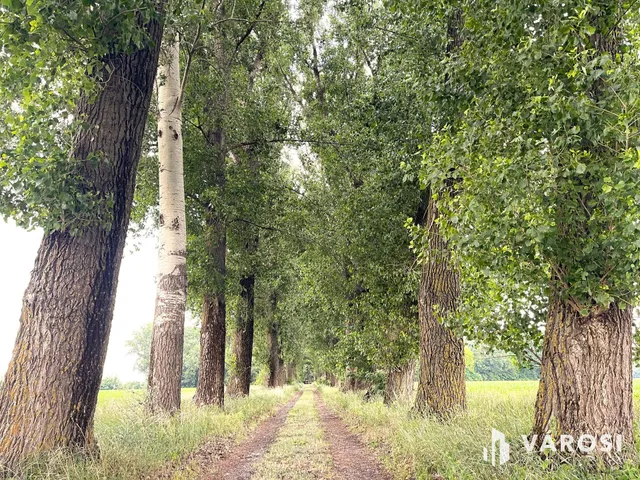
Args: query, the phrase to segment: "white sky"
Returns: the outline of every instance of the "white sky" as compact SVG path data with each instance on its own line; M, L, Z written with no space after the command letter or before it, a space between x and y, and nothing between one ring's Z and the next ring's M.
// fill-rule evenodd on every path
M127 354L125 343L140 326L152 322L155 302L155 278L157 263L157 243L155 238L142 238L127 242L121 268L113 322L105 367L104 376L117 375L122 381L137 380L144 380L144 376L134 370L134 358ZM0 377L4 377L10 359L19 325L22 297L28 283L42 235L41 231L26 231L15 226L12 222L6 223L0 219L0 252L11 252L5 256L6 268L5 274L0 276Z

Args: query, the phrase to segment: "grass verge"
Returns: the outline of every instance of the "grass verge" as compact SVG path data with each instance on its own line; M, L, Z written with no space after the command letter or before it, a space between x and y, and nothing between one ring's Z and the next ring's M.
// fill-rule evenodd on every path
M197 408L192 401L193 391L183 391L183 407L181 413L172 417L152 417L144 410L144 393L118 391L101 394L96 413L95 431L100 451L100 458L87 459L65 453L53 453L27 464L20 478L36 479L103 480L138 479L147 478L155 471L170 463L178 464L184 457L206 441L218 438L233 438L236 442L243 438L257 422L273 413L276 408L287 401L298 388L271 389L252 387L251 396L239 399L227 399L224 410L213 407L207 408Z
M468 411L445 422L432 418L421 418L413 415L409 405L384 406L380 398L364 402L361 395L340 393L336 388L321 387L326 404L338 413L352 430L360 434L366 443L374 448L389 471L394 473L395 479L520 479L535 480L640 479L640 467L630 463L616 470L587 468L578 464L562 464L552 459L543 460L539 456L528 454L522 446L521 434L528 434L531 428L537 382L468 382ZM496 428L505 434L511 446L511 459L506 465L495 467L483 460L483 448L491 446L491 428ZM636 419L639 415L640 399L634 395Z

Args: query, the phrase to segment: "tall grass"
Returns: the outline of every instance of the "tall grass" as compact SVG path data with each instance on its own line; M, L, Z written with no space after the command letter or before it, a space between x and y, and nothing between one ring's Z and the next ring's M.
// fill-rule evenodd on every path
M154 472L170 463L177 463L207 440L230 438L236 441L245 436L253 425L273 412L275 408L291 397L296 389L292 387L271 390L259 387L252 387L251 395L246 398L228 400L224 410L213 407L197 409L191 400L193 391L183 391L183 407L181 413L172 417L154 417L145 412L143 392L111 391L101 392L96 413L95 431L101 455L97 458L86 459L61 452L51 454L28 463L18 478L38 479L42 478L80 480L96 479L105 480L151 478Z
M364 402L361 395L342 393L332 388L322 388L328 405L339 412L353 430L361 434L368 443L378 450L389 471L394 473L395 479L408 479L414 476L418 479L545 479L574 480L591 478L614 479L640 479L640 470L630 463L619 470L565 464L552 460L544 460L538 456L526 453L520 435L528 434L532 425L533 409L537 387L536 381L516 382L468 382L468 411L445 422L432 418L420 418L412 413L409 405L384 406L380 398L369 402ZM483 461L483 447L490 447L491 428L496 428L505 434L511 445L511 461L501 467L495 467ZM639 413L640 403L636 393L635 399L636 417Z

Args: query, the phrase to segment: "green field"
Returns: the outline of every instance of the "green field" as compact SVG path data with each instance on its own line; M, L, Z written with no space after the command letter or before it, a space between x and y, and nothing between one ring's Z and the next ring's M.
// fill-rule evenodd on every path
M377 448L389 470L395 472L397 479L411 478L412 473L419 479L445 478L450 479L584 479L588 478L619 479L640 479L640 470L629 467L616 471L603 473L592 467L561 466L554 460L543 460L537 456L528 454L522 446L521 435L529 433L533 417L533 409L537 388L537 381L515 381L511 382L468 382L468 412L444 423L434 419L424 419L412 417L409 406L396 406L389 408L383 405L381 399L364 403L359 395L339 393L336 389L324 387L323 391L328 404L339 411L350 427L362 435L371 446ZM504 432L511 445L511 461L501 467L494 467L483 461L483 447L490 447L492 427ZM640 381L636 380L634 384L634 401L636 421L640 418Z

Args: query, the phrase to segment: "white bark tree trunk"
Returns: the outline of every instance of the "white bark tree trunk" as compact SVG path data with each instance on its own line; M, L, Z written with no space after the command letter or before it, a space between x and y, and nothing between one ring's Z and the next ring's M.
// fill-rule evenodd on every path
M181 85L179 66L179 40L177 36L166 41L161 53L157 79L158 91L158 127L160 212L159 231L159 256L157 282L157 293L149 374L149 405L152 411L174 412L180 408L181 381L187 280L186 275L186 229L183 162Z

